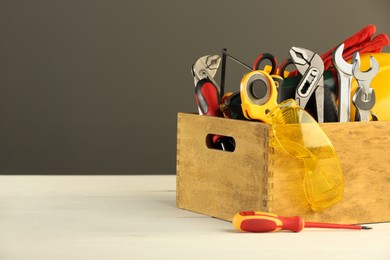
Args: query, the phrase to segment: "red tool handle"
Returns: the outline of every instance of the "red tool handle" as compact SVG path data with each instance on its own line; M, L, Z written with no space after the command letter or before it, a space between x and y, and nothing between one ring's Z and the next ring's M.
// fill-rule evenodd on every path
M199 113L203 115L219 117L223 117L223 114L220 108L220 95L218 89L210 79L204 78L198 82L195 88L195 98L199 109ZM214 135L212 138L212 142L219 147L220 145L222 150L224 150L224 141L221 135Z
M282 230L289 230L295 232L299 232L303 229L304 225L303 219L297 216L293 217L281 217L277 215L271 213L250 211L246 211L238 213L234 216L233 221L233 225L239 230L249 232L272 232Z
M205 78L198 82L195 88L195 98L198 105L199 111L201 114L210 116L223 117L222 112L220 109L220 96L217 88L209 79Z

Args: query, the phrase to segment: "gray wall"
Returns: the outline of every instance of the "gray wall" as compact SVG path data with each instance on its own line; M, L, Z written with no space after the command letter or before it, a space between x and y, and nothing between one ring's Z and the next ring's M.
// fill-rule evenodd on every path
M174 174L176 150L176 116L179 111L196 112L190 67L197 58L206 54L218 54L223 47L247 63L251 63L260 52L273 52L281 61L287 57L290 46L302 46L322 54L369 23L377 24L377 32L390 34L390 0L369 1L227 1L220 0L172 1L66 0L62 1L42 0L1 0L0 8L0 174ZM236 90L244 70L234 63L228 62L227 89Z

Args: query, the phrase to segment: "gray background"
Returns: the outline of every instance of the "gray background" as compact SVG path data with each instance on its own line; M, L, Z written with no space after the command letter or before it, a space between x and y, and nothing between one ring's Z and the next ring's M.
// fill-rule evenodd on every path
M197 112L193 91L194 87L190 67L198 57L208 54L220 54L220 50L225 47L235 56L250 64L262 52L273 52L280 61L288 57L288 50L293 46L305 47L321 54L370 23L377 25L377 33L390 33L390 0L369 1L222 1L201 0L195 1L167 1L69 0L64 1L48 0L0 0L0 174L174 174L176 150L176 117L178 111ZM227 72L227 90L237 90L240 80L245 70L230 61Z

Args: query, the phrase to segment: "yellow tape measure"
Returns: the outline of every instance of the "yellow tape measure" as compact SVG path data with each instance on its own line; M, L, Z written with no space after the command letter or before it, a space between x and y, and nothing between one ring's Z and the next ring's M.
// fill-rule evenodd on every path
M240 88L241 104L244 116L248 119L255 120L259 120L265 123L271 124L273 122L267 115L273 108L277 106L277 86L282 79L278 76L271 76L266 72L260 70L256 70L244 75L241 81ZM272 78L274 77L278 77L277 81Z

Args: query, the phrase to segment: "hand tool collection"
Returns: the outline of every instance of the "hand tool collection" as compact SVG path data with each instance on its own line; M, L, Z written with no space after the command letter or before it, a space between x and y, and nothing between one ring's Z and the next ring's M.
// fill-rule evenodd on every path
M385 109L383 104L390 99L390 67L390 53L382 53L382 48L390 44L388 36L383 33L373 37L377 27L370 24L332 49L322 55L301 47L292 47L289 51L290 58L282 62L280 68L275 57L269 53L262 53L256 58L252 67L235 58L224 49L222 51L222 58L218 55L207 55L197 59L192 68L192 73L194 77L196 101L198 105L199 114L204 115L247 120L254 120L271 124L271 118L267 115L270 110L285 100L294 99L299 105L313 116L318 123L333 122L390 120L390 109ZM250 71L241 78L240 91L224 93L226 56L246 67ZM216 82L215 76L222 60L222 68L220 85ZM271 66L260 67L264 60L270 61ZM289 72L285 69L291 65L295 69ZM365 70L361 70L362 65L369 67ZM216 144L220 136L213 139ZM381 97L377 94L381 92Z
M305 222L302 218L298 216L290 217L282 217L271 213L265 212L247 211L243 211L235 215L232 222L234 227L238 230L241 231L259 233L280 231L281 230L287 230L295 232L299 232L306 228L319 228L340 229L367 230L372 228L367 226L347 224L326 223L318 222Z
M377 28L372 23L322 55L301 47L291 47L288 53L290 57L279 64L276 58L271 53L261 53L254 61L252 67L229 54L226 49L222 49L222 58L218 55L207 55L197 59L192 68L195 86L195 97L200 115L255 121L271 124L275 139L288 154L303 161L303 191L310 208L315 211L322 210L333 205L341 200L344 192L344 179L339 160L332 144L321 128L318 123L337 122L390 120L390 53L383 53L382 48L390 44L388 36L383 33L373 37ZM226 61L228 57L249 70L241 79L238 91L225 93ZM233 152L236 144L232 137L212 135L211 144L212 148ZM278 219L288 227L292 225L293 220L275 217L270 222L276 223ZM214 80L221 63L222 65L220 85ZM292 231L301 231L304 221L298 218L299 228ZM319 224L306 223L305 227L325 227ZM243 217L253 217L253 213ZM266 214L261 213L261 220Z

